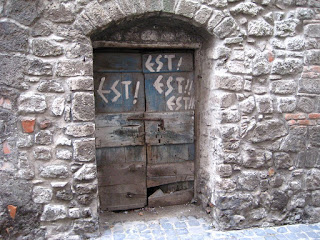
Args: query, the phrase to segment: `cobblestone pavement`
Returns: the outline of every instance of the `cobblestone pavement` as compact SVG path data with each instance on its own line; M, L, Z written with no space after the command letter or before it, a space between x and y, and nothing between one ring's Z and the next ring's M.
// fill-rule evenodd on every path
M245 230L229 231L223 232L214 230L209 221L203 218L199 218L192 216L184 216L180 217L168 217L147 221L121 221L108 226L104 225L102 236L97 240L118 240L131 239L138 240L142 239L153 240L196 240L209 239L220 240L224 239L229 240L237 239L242 240L288 240L311 239L320 239L320 223L316 224L300 224L275 227L247 229Z

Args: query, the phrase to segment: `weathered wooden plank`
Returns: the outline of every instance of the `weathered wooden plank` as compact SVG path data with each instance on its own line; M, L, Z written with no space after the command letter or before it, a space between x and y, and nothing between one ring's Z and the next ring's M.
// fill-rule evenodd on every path
M146 101L146 111L150 112L171 111L181 111L190 110L194 109L195 103L195 90L194 77L193 72L183 72L179 73L161 73L145 74Z
M149 146L149 149L147 154L148 158L148 164L154 164L165 163L176 162L193 161L194 159L194 143L190 143L188 144L177 144L161 145L157 145Z
M144 121L128 120L127 119L133 116L143 117L143 113L139 114L133 113L123 113L121 114L98 114L95 119L96 125L96 148L109 147L121 146L140 145L144 145Z
M164 52L162 53L156 53L144 54L143 57L143 72L148 73L173 72L176 72L193 71L194 67L193 60L193 54L191 53L169 53Z
M170 144L187 143L194 143L194 111L188 111L186 112L177 112L155 113L145 113L145 118L155 119L159 118L163 119L164 123L164 129L162 129L159 126L160 123L155 121L149 121L145 123L145 129L146 135L145 140L147 144L156 145Z
M97 72L94 77L95 92L96 98L96 112L101 113L125 112L128 111L145 111L144 88L144 77L142 73L106 73L102 74Z
M100 205L101 209L104 210L114 211L115 210L124 210L137 208L141 208L147 205L147 194L145 186L138 184L125 184L127 185L121 184L123 185L108 186L100 187L99 185Z
M123 71L142 71L141 55L138 53L124 53L126 52L121 53L117 52L118 53L106 52L95 52L94 57L94 71L118 71L116 72Z
M164 194L163 196L153 197L152 198L152 194L148 199L148 207L170 206L175 205L183 204L187 203L191 201L193 197L193 189L188 189L190 190L183 190L171 193Z
M131 184L139 184L142 186L146 187L146 164L143 162L131 162L127 163L111 164L100 166L98 170L98 185L102 187L105 186L119 185L124 184L124 185Z
M184 161L186 162L176 163L169 163L152 165L148 165L147 168L147 187L153 187L176 182L190 181L194 180L194 162L192 161Z
M127 146L125 147L119 147L97 148L96 151L96 155L97 167L99 167L105 165L117 163L134 162L144 162L146 161L145 146Z

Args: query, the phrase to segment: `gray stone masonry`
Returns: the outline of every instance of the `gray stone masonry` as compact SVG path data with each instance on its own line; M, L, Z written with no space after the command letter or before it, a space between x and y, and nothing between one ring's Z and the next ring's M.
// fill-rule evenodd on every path
M38 0L0 0L0 227L0 239L93 239L99 236L99 215L98 174L101 169L97 168L95 157L95 100L99 98L94 81L95 58L93 48L99 40L121 44L134 44L134 49L143 44L168 49L172 45L185 48L195 48L195 89L196 93L195 126L196 141L195 198L212 219L210 225L199 219L160 220L153 229L150 223L139 223L128 226L122 222L104 232L102 240L112 236L116 239L156 239L163 234L169 239L203 239L207 237L217 239L280 239L319 238L318 225L312 225L320 220L320 0L79 0L44 1ZM310 225L291 226L223 233L208 228L211 224L218 230L230 230L297 223ZM306 230L302 234L295 229Z

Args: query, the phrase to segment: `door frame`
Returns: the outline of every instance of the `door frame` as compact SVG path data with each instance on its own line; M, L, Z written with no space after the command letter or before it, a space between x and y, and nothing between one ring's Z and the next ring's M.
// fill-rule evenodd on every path
M125 42L103 41L92 41L93 50L102 48L127 49L149 49L160 50L165 49L194 50L194 59L195 93L195 104L194 129L194 138L195 148L194 171L194 198L197 199L198 197L198 193L197 188L199 184L198 181L199 177L200 161L199 145L200 124L199 101L200 91L201 87L200 86L202 78L201 75L201 54L202 44L198 42L199 43L167 43L163 42L159 43L135 43Z

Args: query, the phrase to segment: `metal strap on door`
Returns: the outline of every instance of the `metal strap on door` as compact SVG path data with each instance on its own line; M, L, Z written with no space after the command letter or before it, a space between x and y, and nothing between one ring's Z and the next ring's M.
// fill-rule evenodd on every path
M96 149L101 209L106 210L120 210L143 207L147 205L147 188L158 194L149 194L149 205L159 205L163 199L175 204L174 193L169 200L165 193L172 190L178 194L180 199L189 199L192 195L193 168L194 152L194 108L195 104L194 89L193 54L184 52L96 52L94 56L94 70L96 101Z

